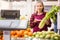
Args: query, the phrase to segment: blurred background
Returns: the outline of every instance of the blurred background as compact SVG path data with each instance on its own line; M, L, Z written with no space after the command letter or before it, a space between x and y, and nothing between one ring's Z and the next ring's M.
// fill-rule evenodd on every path
M34 11L34 5L35 5L37 1L41 1L39 0L0 0L0 10L3 9L14 9L12 10L17 9L18 10L19 8L20 12L20 15L27 15L29 18ZM58 0L42 0L44 4L45 8L45 11L49 11L49 9L50 9L52 5L57 5L58 4Z
M31 16L31 15L34 11L35 10L34 7L37 1L42 1L44 3L44 7L45 7L44 11L48 12L52 6L53 5L58 5L59 0L0 0L0 10L5 9L9 10L8 9L16 10L20 10L20 14L21 16L25 16L27 20L28 19L29 20ZM55 27L54 26L52 22L52 27L51 28ZM1 16L1 15L0 14L0 16Z
M25 20L25 19L30 20L31 15L34 13L34 10L35 10L35 5L37 1L42 1L44 3L44 10L45 12L49 12L50 9L53 5L58 5L60 1L60 0L0 0L0 17L1 17L1 10L19 10L20 11L20 15L19 15L21 20ZM21 30L21 31L20 30L17 31L16 29L15 31L11 31L11 33L12 35L11 36L14 36L15 38L18 36L15 34L15 32L18 34L19 38L22 34L24 32L24 35L26 35L26 33L28 33L31 36L30 34L32 34L32 33L30 33L32 31L32 29L28 28L26 30ZM51 24L51 28L49 28L48 30L51 30L52 29L54 30L54 27L55 26L52 20L51 20L52 24ZM30 25L29 24L30 22L28 21L28 27L30 27ZM0 31L1 34L3 34L3 31ZM28 29L29 33L27 32ZM19 31L21 34L19 34ZM24 37L23 35L22 37ZM10 35L7 35L10 36ZM3 37L0 37L3 38ZM60 19L59 19L60 20ZM23 22L24 23L24 22ZM21 33L22 32L22 33ZM30 33L30 34L29 33ZM49 35L49 34L48 35ZM6 36L6 35L5 35ZM20 36L19 35L20 35ZM7 38L7 37L6 37ZM45 39L44 40L45 40Z

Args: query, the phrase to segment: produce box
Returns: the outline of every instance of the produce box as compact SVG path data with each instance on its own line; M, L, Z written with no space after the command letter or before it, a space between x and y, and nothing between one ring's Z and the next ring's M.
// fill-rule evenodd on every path
M36 38L32 38L32 40L50 40L52 39L48 39Z
M11 40L32 40L32 38L11 38Z
M11 40L60 40L60 35L52 31L48 31L36 32L32 33L29 27L27 30L20 30L16 31L15 29L15 31L11 31Z
M50 39L46 39L34 38L11 38L11 40L52 40Z

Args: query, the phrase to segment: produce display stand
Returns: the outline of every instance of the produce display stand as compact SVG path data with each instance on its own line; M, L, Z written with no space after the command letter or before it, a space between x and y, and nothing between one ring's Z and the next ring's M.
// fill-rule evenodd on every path
M0 30L3 30L3 36L4 36L4 40L11 40L10 33L11 30L20 30L20 29L26 29L27 28L27 20L0 20ZM24 21L22 22L22 21ZM24 22L24 23L23 23ZM21 24L21 25L20 24Z
M27 27L28 20L20 20L20 10L1 10L1 16L0 20L1 18L0 23L0 30L3 30L3 34L4 40L11 40L11 38L10 31L13 30L17 30L26 29ZM6 19L1 19L4 18Z

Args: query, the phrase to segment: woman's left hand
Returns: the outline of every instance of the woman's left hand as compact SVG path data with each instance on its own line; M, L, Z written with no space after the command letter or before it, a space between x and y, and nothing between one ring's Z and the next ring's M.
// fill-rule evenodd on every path
M49 21L45 21L46 25L49 25Z

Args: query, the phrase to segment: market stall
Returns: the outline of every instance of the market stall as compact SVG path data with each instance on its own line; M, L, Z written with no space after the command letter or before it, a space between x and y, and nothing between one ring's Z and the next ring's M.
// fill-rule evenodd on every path
M6 1L4 1L4 2L2 1L3 3L1 4L2 6L0 6L0 10L1 10L1 15L0 15L1 17L0 17L0 29L1 31L0 31L0 40L60 40L60 35L59 34L60 34L60 22L59 21L60 21L60 12L58 10L60 10L60 7L57 6L57 5L60 5L60 0L55 0L53 1L53 0L45 0L43 2L44 3L44 8L45 8L44 10L48 12L46 15L46 16L39 25L40 28L43 28L43 26L45 25L45 20L48 20L49 18L52 18L54 22L55 21L55 17L51 16L54 15L54 13L57 13L58 14L58 18L57 19L58 19L58 24L57 25L59 26L56 29L58 28L58 33L54 32L54 31L50 31L50 30L49 31L42 31L40 32L41 31L33 32L32 28L30 27L30 17L32 13L34 11L34 6L35 6L35 4L37 1L40 1L40 0L23 0L23 1L22 0L6 0ZM6 5L3 5L6 2ZM51 9L51 7L53 8ZM9 3L7 4L7 3ZM6 5L8 5L6 6ZM2 9L4 9L2 10ZM7 9L9 9L7 10ZM22 14L20 15L20 14ZM0 1L1 2L1 1ZM55 5L56 5L56 6ZM52 7L53 6L53 7ZM19 9L19 10L18 10ZM51 9L51 10L50 9ZM53 18L52 17L53 17Z

